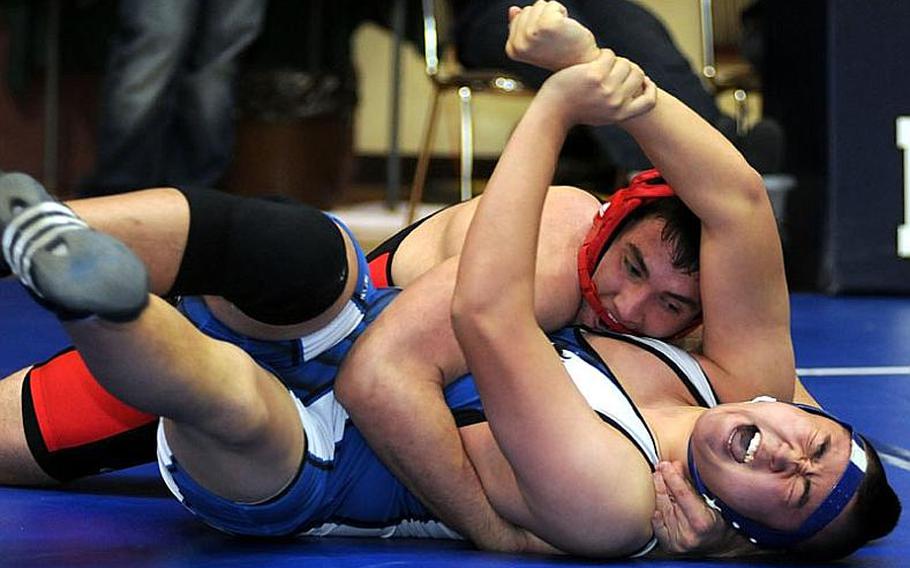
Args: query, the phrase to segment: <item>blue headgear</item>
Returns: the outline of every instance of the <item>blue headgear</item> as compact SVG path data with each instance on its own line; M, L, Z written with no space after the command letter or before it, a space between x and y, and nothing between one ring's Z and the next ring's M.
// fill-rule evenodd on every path
M718 511L728 524L748 538L750 542L762 548L780 549L788 548L813 536L826 526L840 514L856 492L864 478L867 465L864 440L855 433L851 425L836 418L819 408L793 403L804 411L826 417L844 426L851 435L851 449L849 462L845 471L828 496L808 518L794 531L785 531L771 528L761 523L744 516L722 501L708 489L697 470L693 455L691 437L688 449L688 464L691 477L696 490L701 494L709 506ZM756 401L774 401L769 397L759 397Z

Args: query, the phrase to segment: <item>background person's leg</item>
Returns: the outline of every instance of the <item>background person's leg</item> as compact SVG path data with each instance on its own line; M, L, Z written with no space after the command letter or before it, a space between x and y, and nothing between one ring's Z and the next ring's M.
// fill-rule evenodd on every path
M121 0L118 11L119 26L113 41L103 87L103 101L98 140L98 154L95 172L84 184L83 195L102 195L165 184L167 133L176 102L174 98L174 82L181 72L195 27L199 2L179 0Z
M174 118L169 130L166 169L168 182L176 185L217 186L228 168L232 155L234 136L234 118L237 62L243 51L256 39L262 27L267 3L260 0L209 0L201 3L195 36L182 73L176 85L177 104L174 110Z
M598 44L634 61L659 85L682 100L713 125L721 115L712 96L702 84L660 20L645 8L629 0L566 0L561 3L567 8L569 16L577 20L591 30ZM455 39L460 61L468 67L505 69L514 73L534 87L539 87L551 72L530 65L510 60L505 53L504 47L508 36L508 8L512 5L524 6L532 4L534 0L520 0L513 2L498 0L473 0L458 17ZM615 126L589 128L601 151L615 165L626 170L639 170L651 167L650 163L629 135Z

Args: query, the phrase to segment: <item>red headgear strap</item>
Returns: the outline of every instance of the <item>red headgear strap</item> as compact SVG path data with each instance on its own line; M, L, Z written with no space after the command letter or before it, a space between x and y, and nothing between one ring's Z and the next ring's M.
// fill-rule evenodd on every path
M656 169L644 171L632 178L628 187L616 191L608 202L604 203L594 218L592 226L579 250L578 257L578 273L581 292L585 301L595 312L603 324L612 331L627 333L627 329L612 320L600 301L597 288L592 278L598 263L619 226L629 214L640 206L656 199L673 196L674 192L661 177ZM687 327L683 334L688 333L692 327Z

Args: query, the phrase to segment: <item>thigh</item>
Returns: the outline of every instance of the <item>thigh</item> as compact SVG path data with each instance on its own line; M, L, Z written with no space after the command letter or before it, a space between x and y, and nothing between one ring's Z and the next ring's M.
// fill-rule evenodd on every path
M206 0L201 8L199 25L197 29L198 39L196 52L193 56L196 65L200 67L213 63L222 64L230 63L251 43L255 40L261 30L265 14L266 3L261 0Z
M173 424L162 421L158 434L158 450L159 466L166 484L178 500L206 524L230 534L257 536L285 536L330 520L332 510L337 507L339 488L346 487L350 474L344 473L345 468L336 467L336 453L343 443L346 415L330 394L310 407L306 407L296 398L285 393L286 398L296 407L299 428L305 433L306 447L305 456L300 456L291 479L279 493L268 499L244 500L227 497L212 490L210 484L191 473L171 446L175 438Z
M179 190L172 188L156 188L111 196L69 201L65 203L93 228L109 234L122 241L141 259L148 269L151 292L162 296L170 291L177 276L187 244L190 224L190 210L186 199Z
M243 503L257 502L271 498L281 492L297 475L306 445L306 439L295 400L286 388L272 375L236 346L212 340L219 354L234 371L230 379L230 395L223 397L213 417L199 420L163 420L163 429L170 452L186 473L203 488L222 498Z
M158 79L171 76L180 65L184 51L190 43L197 19L198 11L198 2L182 0L121 0L118 11L118 26L115 45L122 62L135 70L140 69L147 73L146 80L152 77Z
M600 47L608 48L640 65L650 78L664 89L678 97L702 116L711 121L715 120L718 113L712 97L693 70L693 65L679 49L663 22L648 9L631 0L567 0L566 5L570 14L593 32Z

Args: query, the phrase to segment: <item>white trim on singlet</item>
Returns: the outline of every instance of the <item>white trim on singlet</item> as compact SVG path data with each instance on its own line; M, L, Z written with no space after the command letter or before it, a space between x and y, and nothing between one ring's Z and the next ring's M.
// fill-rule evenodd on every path
M676 364L684 374L687 381L698 391L711 408L719 404L710 382L697 360L689 353L677 347L660 340L646 337L640 337L623 334L623 337L637 343L646 345L652 349L659 352Z
M297 405L307 439L308 460L317 460L328 464L334 460L336 445L342 440L345 433L345 426L349 415L338 402L333 392L329 392L304 407L297 397L293 397ZM401 520L397 523L379 527L366 527L332 523L327 523L299 533L305 536L327 536L401 538L426 538L463 539L459 534L438 521Z
M307 449L308 459L313 458L323 462L333 462L336 445L344 438L346 422L349 416L344 409L336 399L333 392L329 391L305 407L295 395L291 394L297 406L307 441Z
M180 503L184 503L185 499L168 468L173 465L173 453L168 444L164 430L164 423L163 419L159 419L159 421L156 435L157 439L157 449L158 465L160 474L167 487Z
M341 311L331 322L314 332L299 339L303 350L303 358L305 362L311 360L337 344L354 331L364 318L363 310L353 301L349 300Z
M655 439L647 424L638 412L633 402L612 378L568 349L559 349L563 363L574 383L593 410L609 419L610 423L631 439L654 467L659 462L660 458ZM709 380L695 358L687 352L659 340L628 335L622 336L650 351L658 352L675 365L682 374L680 380L686 380L705 400L712 407L718 404ZM658 544L655 536L646 545L629 557L636 558L648 554ZM582 343L578 348L585 348Z
M301 533L304 536L362 537L397 538L428 538L458 540L464 540L463 537L440 522L436 521L425 521L405 520L397 524L383 527L370 528L331 523L324 524Z
M594 411L607 418L609 423L632 441L650 463L653 468L660 459L654 436L632 402L618 384L602 371L584 360L571 350L559 349L564 367L576 386ZM648 554L657 544L657 537L653 537L643 547L628 557L635 558Z
M622 429L623 433L631 438L641 450L652 466L657 464L660 458L651 432L621 388L600 370L587 362L570 350L562 349L560 353L564 367L576 386L594 411L611 419L615 426Z

